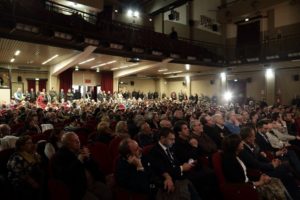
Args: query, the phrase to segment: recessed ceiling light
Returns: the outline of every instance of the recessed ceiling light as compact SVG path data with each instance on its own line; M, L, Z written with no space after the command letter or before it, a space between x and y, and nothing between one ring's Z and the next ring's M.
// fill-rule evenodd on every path
M11 63L15 61L15 58L12 58L10 61Z
M158 72L163 72L168 71L168 69L159 69Z
M171 72L162 73L166 75L171 74L182 73L182 71L175 71Z
M53 56L47 60L42 63L42 65L44 65L51 61L60 55L57 54Z
M114 60L112 61L111 61L97 65L91 67L91 69L103 66L115 63L116 62L118 61Z
M79 63L79 65L87 63L92 61L96 59L95 58L91 58L89 59Z
M19 55L21 51L19 50L18 50L13 54L16 56L18 56Z

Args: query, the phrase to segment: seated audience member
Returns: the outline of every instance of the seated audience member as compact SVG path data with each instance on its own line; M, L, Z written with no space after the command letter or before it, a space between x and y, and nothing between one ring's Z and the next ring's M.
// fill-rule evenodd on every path
M256 142L262 151L270 153L275 157L278 157L279 159L288 161L295 171L298 176L300 176L300 163L299 159L294 151L290 149L288 149L283 145L282 144L282 148L278 148L281 142L278 138L273 135L269 133L270 127L270 121L268 120L262 120L258 122L257 126L258 132L256 136Z
M215 200L219 199L218 194L218 188L215 187L217 184L215 175L212 169L208 168L209 167L204 167L198 158L201 153L198 148L198 142L194 143L195 139L191 137L186 121L179 120L174 125L174 131L176 135L178 135L173 146L174 152L177 159L178 157L179 164L183 165L185 163L193 163L193 168L185 173L185 175L193 184L199 193L202 199L207 200Z
M291 173L289 165L287 165L280 160L276 158L269 160L266 155L266 153L260 150L255 143L255 133L253 128L243 127L240 134L244 144L244 149L239 153L239 157L243 161L247 168L251 169L258 170L272 177L279 178L283 183L290 193L294 197L298 196L297 191L299 194L295 180L292 173Z
M81 128L81 125L79 121L79 117L77 116L73 116L70 118L70 122L69 125L68 125L63 129L66 131L75 131Z
M11 130L9 126L10 125L5 124L1 124L0 127L0 151L7 149L15 148L15 144L18 138L18 137L11 135L10 130Z
M162 119L160 122L160 128L167 128L172 129L172 125L170 121L166 119Z
M62 146L55 154L52 159L51 164L51 168L53 177L64 182L70 191L71 197L72 200L99 199L111 199L110 189L104 184L104 178L97 166L90 157L89 152L87 148L80 149L80 142L78 137L75 133L71 132L66 132L62 137Z
M199 151L205 156L210 156L218 150L216 145L213 140L209 137L208 137L206 133L203 132L203 127L199 120L194 120L190 122L191 136L191 137L196 139L198 142L198 148L200 149Z
M151 129L158 130L160 128L159 125L159 119L160 121L158 113L154 112L150 112L149 116L148 114L148 118L147 120L151 128Z
M224 121L222 115L214 115L213 119L212 117L208 115L205 115L200 118L201 125L202 123L203 125L203 129L206 134L212 139L217 146L218 149L221 149L221 146L224 135L228 134L227 133L227 128L224 127Z
M153 170L156 175L160 178L163 183L163 187L158 192L158 199L162 199L164 197L170 199L174 198L177 196L182 196L182 198L189 198L193 200L195 199L199 199L199 196L196 191L192 183L186 179L185 173L189 171L194 167L194 163L183 163L181 166L175 155L172 151L171 148L175 142L175 136L171 129L165 128L160 129L160 135L158 143L153 147L149 153L149 159ZM181 186L181 189L177 188Z
M141 149L138 145L137 142L129 138L126 138L121 141L119 148L120 157L117 162L116 167L115 176L117 184L121 187L132 192L140 193L149 195L153 200L155 195L154 191L155 187L154 183L150 182L155 179L154 178L149 165L143 158L141 153Z
M127 122L125 121L120 121L116 124L115 131L116 137L120 138L124 139L122 138L130 137L129 132L128 134L128 129Z
M35 150L35 146L32 141L30 136L21 136L16 142L16 151L10 158L7 164L8 172L8 178L14 188L14 194L16 195L16 199L25 199L23 200L31 199L35 200L36 199L41 199L41 196L43 180L44 175L40 167L40 159L38 155Z
M155 141L155 139L152 131L150 125L146 122L142 124L140 128L140 131L136 137L138 143L141 147L145 147L146 146L154 143Z
M38 116L37 114L33 112L31 115L29 115L26 117L25 126L18 131L18 135L26 135L27 133L34 134L41 134L42 132L42 131L39 125L39 121Z
M248 179L247 173L247 169L245 165L238 155L243 149L243 143L239 135L233 134L224 138L223 142L223 146L222 165L223 171L226 181L233 183L246 183L250 186L254 186L260 198L267 200L280 199L284 200L287 199L284 191L285 189L280 180L275 178L272 178L265 174L261 175L258 181L253 181Z
M239 134L240 132L240 124L238 120L234 111L229 111L226 115L226 120L227 120L224 125L230 132L232 134Z
M295 120L293 117L291 112L286 112L284 113L283 114L283 120L286 122L287 130L288 133L294 136L297 136L297 129L296 125Z
M95 139L96 141L101 142L107 144L111 143L110 142L114 137L115 136L113 132L110 128L109 126L109 122L103 121L101 121L97 126L97 131Z

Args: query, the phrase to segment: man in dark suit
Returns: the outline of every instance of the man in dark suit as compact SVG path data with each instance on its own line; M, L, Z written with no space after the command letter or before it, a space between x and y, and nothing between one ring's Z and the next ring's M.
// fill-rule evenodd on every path
M222 145L222 141L224 136L219 128L215 126L215 122L213 121L212 117L208 115L205 115L201 117L200 122L202 123L204 132L205 133L212 139L217 146L218 149L221 149Z
M244 142L244 149L240 152L239 157L241 159L248 169L258 170L272 177L279 178L288 190L293 196L297 195L298 190L297 185L288 165L284 164L278 159L269 160L266 156L266 154L259 149L255 144L255 134L254 129L248 127L242 128L240 133L241 137Z
M108 187L104 183L104 177L98 169L97 165L90 157L89 152L87 148L80 149L80 142L78 136L73 132L66 132L62 137L62 143L63 145L53 157L52 159L51 166L53 177L57 179L62 181L67 186L70 191L71 199L74 200L81 200L84 198L97 198L109 200L111 195Z
M121 187L132 192L140 193L150 195L152 200L153 198L154 200L156 184L154 175L151 170L150 165L144 157L141 157L141 149L136 141L129 138L121 140L119 147L120 158L118 160L116 166L115 176L117 184Z
M217 185L217 180L213 170L207 167L203 166L201 162L198 159L202 153L199 151L198 144L197 140L191 137L189 129L187 124L184 120L180 120L175 123L174 127L174 131L176 135L178 135L175 142L174 147L175 156L177 157L180 164L184 164L185 162L190 163L190 162L194 164L193 169L185 173L186 177L191 181L199 193L201 197L206 200L215 200L220 199L218 192L218 188L214 187Z
M160 137L158 143L153 147L149 153L149 158L152 168L156 174L158 176L162 179L163 183L163 189L168 192L171 193L175 191L175 183L186 180L185 173L191 170L195 164L186 162L181 165L177 159L171 148L175 142L175 136L171 129L166 128L162 128L160 132ZM200 199L191 182L188 187L188 192L191 199Z

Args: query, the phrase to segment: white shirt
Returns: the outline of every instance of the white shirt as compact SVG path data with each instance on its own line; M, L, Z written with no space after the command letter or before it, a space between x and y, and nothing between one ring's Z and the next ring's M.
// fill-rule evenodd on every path
M7 149L14 148L15 148L15 144L18 139L18 137L10 135L6 136L2 138L0 138L0 151Z
M242 161L243 160L238 159L240 158L236 156L236 158L240 164L243 169L245 177L245 183L249 182L249 177L248 179L247 174L246 167Z

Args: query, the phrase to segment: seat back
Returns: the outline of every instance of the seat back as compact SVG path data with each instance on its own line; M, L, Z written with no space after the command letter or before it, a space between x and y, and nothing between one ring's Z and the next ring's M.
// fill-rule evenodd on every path
M89 149L92 157L95 161L102 172L106 175L111 174L112 172L112 161L109 152L108 145L100 142L95 142L97 143L89 144L88 147Z
M131 192L117 186L115 189L115 193L114 191L115 196L115 200L148 200L147 195L143 194L135 193Z
M221 152L217 152L213 154L212 158L212 162L213 168L218 179L220 185L226 184L225 183L225 179L222 168L222 162L221 157L222 153Z
M52 179L52 178L48 180L48 186L49 196L49 200L70 200L70 192L66 185L61 181L60 180Z

